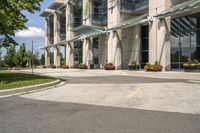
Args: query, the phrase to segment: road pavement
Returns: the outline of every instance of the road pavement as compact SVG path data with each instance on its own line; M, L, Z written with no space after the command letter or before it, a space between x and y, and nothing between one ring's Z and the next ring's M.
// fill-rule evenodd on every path
M25 95L0 98L0 133L200 133L200 87L198 78L199 74L188 75L188 80L185 75L176 74L157 73L151 77L148 72L147 76L143 73L134 73L128 74L121 71L94 71L66 70L66 71L57 69L55 70L48 69L44 70L35 70L36 73L44 75L54 76L66 80L67 84L59 87ZM22 72L29 72L26 70Z

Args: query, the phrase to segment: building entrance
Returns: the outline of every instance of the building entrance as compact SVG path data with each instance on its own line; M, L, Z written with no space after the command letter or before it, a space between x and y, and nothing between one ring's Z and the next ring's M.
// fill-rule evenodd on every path
M93 41L93 63L94 67L93 65L94 69L98 69L100 67L99 64L99 48L98 50L99 46L99 42L98 38L94 38Z
M141 29L141 68L143 69L145 65L149 62L149 27L148 25L146 26L142 26Z
M74 63L75 67L82 63L82 61L83 55L82 57L83 53L82 51L83 43L82 41L77 41L75 42L74 43Z

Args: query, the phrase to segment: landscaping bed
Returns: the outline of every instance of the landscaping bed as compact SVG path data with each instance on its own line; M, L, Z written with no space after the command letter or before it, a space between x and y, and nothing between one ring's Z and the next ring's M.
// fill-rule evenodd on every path
M10 89L24 87L34 85L46 83L52 82L56 80L56 79L49 77L42 76L29 74L17 73L9 71L4 71L0 70L0 90L6 89Z

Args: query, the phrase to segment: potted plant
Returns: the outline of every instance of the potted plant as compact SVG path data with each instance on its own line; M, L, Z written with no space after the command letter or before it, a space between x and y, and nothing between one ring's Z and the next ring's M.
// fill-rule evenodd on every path
M54 69L57 67L55 65L51 65L51 68Z
M199 61L195 59L193 62L190 57L189 59L188 57L188 62L183 64L184 70L186 72L193 72L200 71L200 65Z
M111 63L106 63L106 65L104 67L105 70L115 70L115 66Z
M69 65L62 65L62 68L65 69L69 69Z
M82 62L79 66L80 69L88 69L88 66L86 64L82 64Z
M139 66L135 61L133 62L128 65L128 69L131 70L139 70Z
M162 71L163 67L161 66L159 62L156 61L155 64L146 63L148 64L146 65L145 65L144 69L147 71L158 72Z

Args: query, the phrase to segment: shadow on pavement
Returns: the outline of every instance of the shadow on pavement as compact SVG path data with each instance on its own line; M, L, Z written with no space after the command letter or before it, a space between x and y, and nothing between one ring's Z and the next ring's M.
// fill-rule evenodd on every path
M199 125L200 121L200 114L189 114L173 113L157 111L150 111L134 109L101 106L91 105L72 103L67 103L44 101L28 99L17 97L6 98L0 99L0 132L3 133L200 133L200 127Z
M187 82L187 80L181 79L168 79L154 78L144 77L128 76L105 76L89 77L73 77L63 76L58 78L62 79L67 80L67 83L70 84L125 84L142 83L159 83L176 82Z

